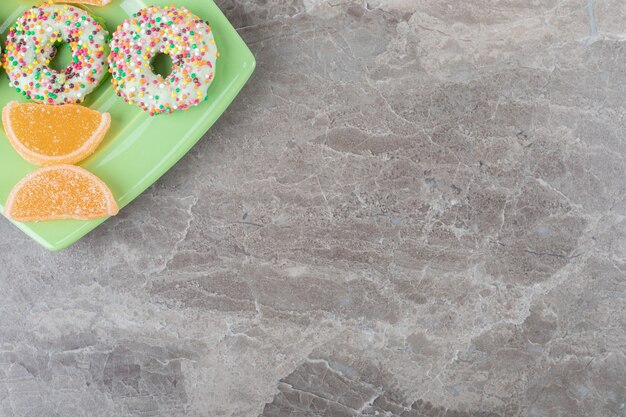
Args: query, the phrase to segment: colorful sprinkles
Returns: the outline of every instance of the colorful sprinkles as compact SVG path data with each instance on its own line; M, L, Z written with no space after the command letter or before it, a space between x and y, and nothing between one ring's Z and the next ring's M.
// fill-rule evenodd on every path
M107 72L107 41L109 34L100 23L83 10L73 6L44 3L28 10L20 17L9 31L6 42L6 52L1 61L6 70L12 87L25 96L36 101L51 104L80 103L89 93L95 89ZM56 53L56 44L66 42L72 50L72 60L68 67L60 71L52 69L49 65Z
M112 82L119 95L128 103L135 104L152 115L186 109L207 100L207 90L214 78L216 60L219 55L210 26L185 8L177 8L173 5L164 7L151 6L144 8L122 23L112 37L109 59L109 71L112 75ZM154 73L151 64L152 59L159 53L168 54L174 63L171 73L165 77Z

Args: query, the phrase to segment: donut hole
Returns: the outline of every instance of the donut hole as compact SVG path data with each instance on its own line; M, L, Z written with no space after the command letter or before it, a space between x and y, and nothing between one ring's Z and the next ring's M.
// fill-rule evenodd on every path
M172 58L168 54L162 53L158 53L150 60L151 67L153 72L165 78L169 76L172 72L173 64Z
M70 45L66 42L60 41L51 46L55 49L54 55L52 59L49 64L50 68L57 71L61 71L68 67L71 63L73 54Z

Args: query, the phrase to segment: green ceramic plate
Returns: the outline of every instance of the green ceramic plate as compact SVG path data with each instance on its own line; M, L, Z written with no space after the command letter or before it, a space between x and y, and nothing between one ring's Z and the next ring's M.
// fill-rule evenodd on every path
M188 111L152 117L135 106L127 104L116 95L108 79L93 93L88 97L84 104L91 108L112 114L111 129L96 153L80 164L104 180L110 187L121 208L127 205L174 165L206 132L220 116L234 99L251 75L255 66L255 59L244 42L216 5L210 0L113 0L110 6L87 8L92 14L102 17L112 32L127 16L148 5L170 5L184 6L203 19L210 22L221 55L217 62L216 77L209 90L210 99ZM106 219L90 221L54 221L34 223L14 223L24 232L47 249L60 250L74 243ZM28 173L34 171L36 167L25 162L13 149L6 138L4 130L0 128L0 207L2 208L13 186ZM0 31L4 37L10 26L23 11L38 1L0 0ZM3 71L0 77L0 103L2 107L11 100L25 100L9 86L7 75Z

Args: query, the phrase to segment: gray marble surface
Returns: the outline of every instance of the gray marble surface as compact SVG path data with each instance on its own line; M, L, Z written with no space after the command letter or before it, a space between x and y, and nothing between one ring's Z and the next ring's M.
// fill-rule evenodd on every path
M220 5L258 58L258 70L238 99L200 143L176 167L120 214L67 250L51 254L38 247L6 221L0 221L0 417L138 417L217 416L626 417L626 139L626 34L626 7L622 0L336 0L221 0Z

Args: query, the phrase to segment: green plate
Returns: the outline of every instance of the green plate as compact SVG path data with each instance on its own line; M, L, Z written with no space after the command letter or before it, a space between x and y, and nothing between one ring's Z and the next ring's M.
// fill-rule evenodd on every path
M112 118L111 129L94 155L79 164L108 183L121 208L127 205L174 165L207 131L226 109L250 77L255 67L255 59L244 42L217 6L210 0L114 0L106 7L86 7L91 13L104 19L110 31L131 14L148 5L169 5L184 6L203 19L210 22L220 54L217 65L215 78L209 89L209 100L187 111L152 117L135 106L126 103L116 95L108 79L95 92L88 96L85 105L96 110L110 113ZM64 220L34 223L13 223L29 236L49 250L60 250L76 242L106 219L89 221ZM20 179L37 168L23 160L14 150L7 139L4 130L0 128L0 209L3 207L12 188ZM0 0L0 29L3 41L9 28L20 14L30 6L41 2L18 0ZM26 101L23 97L10 87L6 74L0 74L0 107L13 100Z

